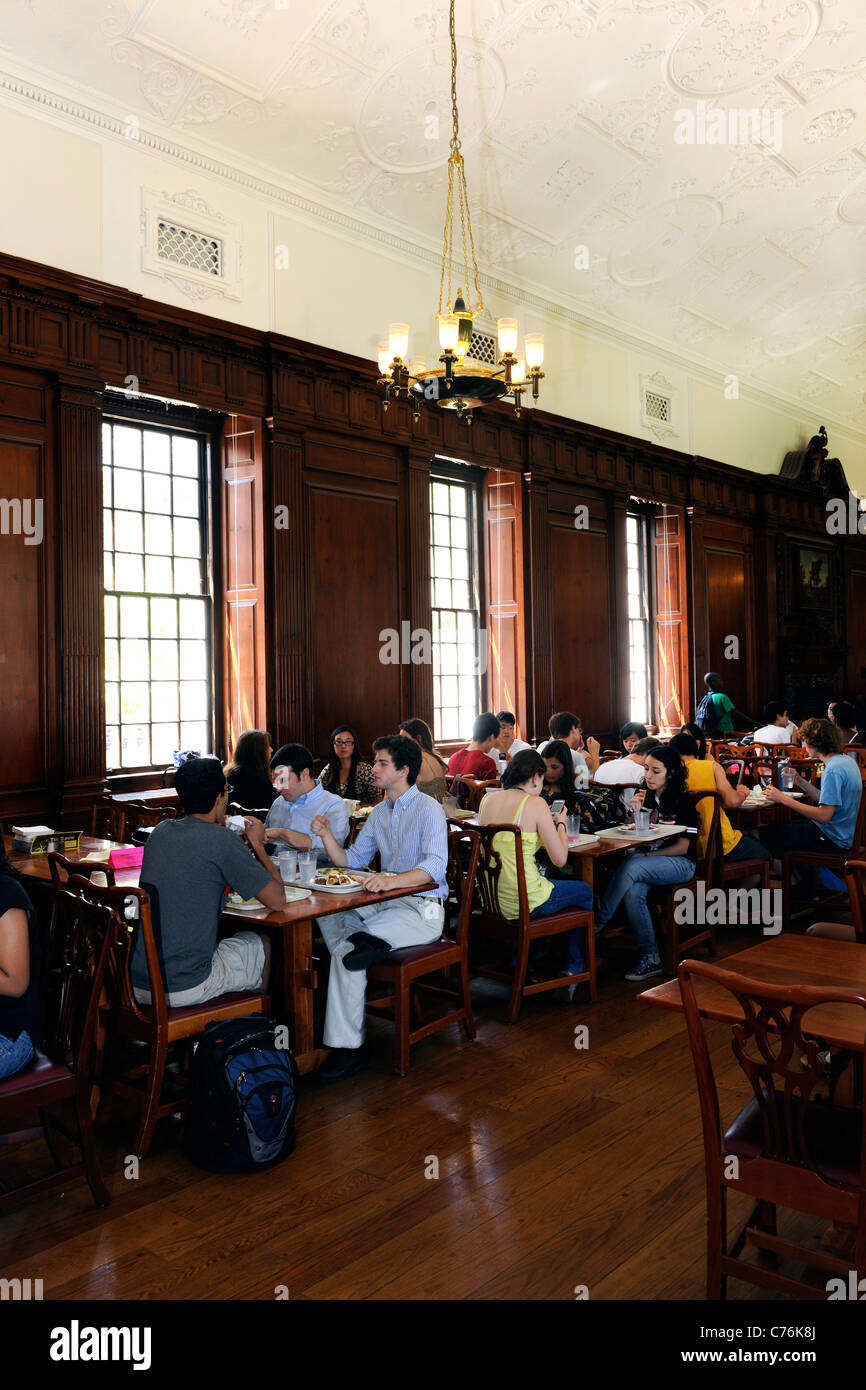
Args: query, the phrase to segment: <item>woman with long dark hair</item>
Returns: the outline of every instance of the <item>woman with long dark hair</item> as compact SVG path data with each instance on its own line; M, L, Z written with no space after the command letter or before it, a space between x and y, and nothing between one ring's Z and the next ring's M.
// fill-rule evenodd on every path
M233 759L224 769L230 800L248 809L259 809L270 808L278 794L271 783L270 760L273 751L269 734L263 730L254 729L243 732L239 737L235 746Z
M0 825L0 1079L19 1071L33 1058L35 1046L41 1041L41 1027L39 985L39 945L36 913L17 872L7 858Z
M624 901L629 922L637 937L641 953L639 963L624 976L627 980L640 982L663 973L653 923L647 904L650 888L688 882L694 876L698 817L694 801L686 789L686 770L678 751L662 745L648 754L644 771L646 790L637 792L632 800L632 808L650 810L652 824L660 829L665 822L686 828L668 837L661 837L627 859L615 873L601 903L596 920L596 933L603 930L620 904Z
M441 804L448 791L446 779L447 766L435 747L430 729L426 722L418 718L410 718L399 725L399 733L413 739L422 748L422 766L415 784L421 792L436 799Z
M562 799L565 803L565 814L573 814L576 804L575 786L571 750L563 740L554 739L547 742L544 747L543 756L545 767L544 783L541 793L542 797L550 806L556 799Z
M698 744L698 758L703 761L714 761L705 731L695 722L690 722L682 725L679 733L689 735Z
M321 774L320 781L324 789L345 799L357 800L364 805L375 803L381 798L374 782L372 767L361 760L359 741L354 729L347 725L339 725L330 733L330 749L328 762Z

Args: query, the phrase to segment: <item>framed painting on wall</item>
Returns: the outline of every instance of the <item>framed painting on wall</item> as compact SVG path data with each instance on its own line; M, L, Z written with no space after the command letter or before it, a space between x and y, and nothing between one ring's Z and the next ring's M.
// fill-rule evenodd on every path
M832 556L830 550L810 546L798 545L794 547L794 589L797 607L802 610L830 612L833 608L833 597L831 563Z

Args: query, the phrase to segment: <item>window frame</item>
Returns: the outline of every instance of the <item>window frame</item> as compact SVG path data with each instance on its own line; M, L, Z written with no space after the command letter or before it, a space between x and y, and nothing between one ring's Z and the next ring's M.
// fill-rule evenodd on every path
M205 722L209 728L212 754L222 756L219 740L222 727L223 657L218 600L221 581L221 556L216 541L220 517L219 470L213 461L219 460L219 441L222 415L196 407L137 396L130 399L125 393L106 390L103 397L102 425L123 424L168 434L184 434L198 438L200 463L199 482L200 523L203 540L202 572L206 592L200 596L209 600L205 631L209 672L209 714ZM106 682L104 669L105 635L103 627L102 638L103 665L102 684L102 736L106 762L106 778L140 777L165 771L166 763L109 766L107 760L107 713L105 705ZM103 556L101 553L102 596L112 593L119 595L129 592L105 589ZM146 589L132 597L185 597L184 595L152 594ZM100 469L106 465L102 455L102 432L100 428Z
M428 542L430 549L431 650L434 640L433 613L445 611L472 611L475 620L476 650L486 608L481 485L486 472L472 465L434 457L430 464L428 495L430 530ZM432 485L437 482L461 486L466 490L469 500L468 532L469 536L469 581L470 597L475 605L468 610L442 609L434 602L433 543L432 528L433 524ZM486 708L487 694L486 659L484 673L476 673L478 707L474 718ZM455 741L444 736L438 740L436 733L437 708L434 683L431 715L434 743L448 744ZM458 737L458 746L464 746L466 739L461 731ZM430 673L435 683L435 672Z
M642 621L644 625L646 662L647 696L648 707L642 722L654 723L657 696L655 676L654 629L654 619L650 578L650 555L649 520L654 510L652 506L633 498L628 501L626 512L626 550L625 559L626 577L628 573L628 521L636 521L638 528L638 546L641 594L644 618L634 619L627 615L628 628L629 678L628 690L629 722L633 722L631 712L633 696L631 676L631 622Z

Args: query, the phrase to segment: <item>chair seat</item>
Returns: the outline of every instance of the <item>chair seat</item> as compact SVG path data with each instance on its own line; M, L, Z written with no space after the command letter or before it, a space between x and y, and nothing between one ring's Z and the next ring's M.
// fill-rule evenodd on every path
M268 997L260 991L235 991L219 995L203 1003L176 1008L168 1007L167 1014L169 1029L173 1023L178 1023L197 1018L204 1014L213 1014L242 1005L252 1005Z
M811 1158L823 1177L829 1181L855 1187L859 1185L862 1115L858 1109L811 1102L806 1102L804 1128L806 1145ZM764 1141L763 1125L757 1100L753 1097L732 1122L724 1137L724 1151L748 1159L757 1157L762 1153ZM784 1131L784 1100L775 1092L781 1127ZM792 1103L792 1114L796 1125L801 1103L795 1096Z
M389 957L368 968L367 975L378 979L377 972L381 971L385 975L393 969L429 960L433 969L433 961L445 955L455 961L460 958L460 948L454 941L444 938L438 941L422 945L402 948L392 951Z
M0 1081L0 1098L4 1098L18 1092L36 1086L47 1085L62 1081L71 1081L74 1075L66 1065L55 1062L45 1054L37 1049L34 1057L28 1065L19 1071Z

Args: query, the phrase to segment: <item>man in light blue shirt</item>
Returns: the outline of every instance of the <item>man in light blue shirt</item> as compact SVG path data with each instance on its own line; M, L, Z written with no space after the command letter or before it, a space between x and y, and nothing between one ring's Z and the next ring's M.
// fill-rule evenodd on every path
M309 751L301 745L285 744L273 756L271 761L275 790L280 794L271 806L265 824L267 840L281 840L299 850L315 849L318 862L328 862L328 853L320 836L312 832L311 823L317 817L328 817L334 841L341 847L348 837L348 810L343 798L324 790L312 774L313 759Z
M413 895L348 910L320 919L319 926L331 955L324 1034L324 1042L332 1051L316 1074L320 1081L340 1080L365 1066L364 1032L366 967L386 958L395 949L432 943L440 938L443 924L448 853L447 824L442 805L419 791L415 784L422 760L420 746L411 738L395 735L376 740L373 773L375 784L385 792L385 799L373 808L355 843L345 848L338 844L325 817L315 818L310 829L321 838L334 863L357 869L365 868L378 850L382 871L365 875L361 885L372 893L401 887L414 889Z
M781 876L781 858L787 851L800 850L835 852L852 848L863 788L863 781L858 764L842 754L843 740L838 728L827 719L812 718L800 724L800 735L803 746L809 757L824 761L820 792L802 777L796 777L795 784L806 796L801 801L773 787L765 789L766 798L789 808L801 818L800 822L762 827L760 838L774 855L774 869Z

